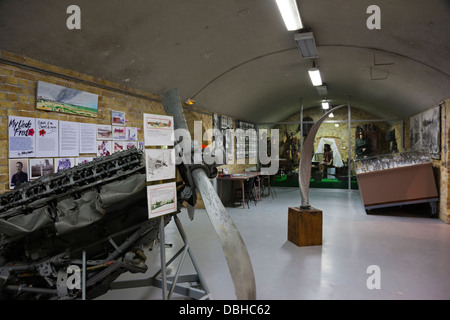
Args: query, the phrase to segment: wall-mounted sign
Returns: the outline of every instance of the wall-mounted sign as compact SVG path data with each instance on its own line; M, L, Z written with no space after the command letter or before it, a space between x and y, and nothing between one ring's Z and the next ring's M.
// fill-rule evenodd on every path
M173 117L169 116L150 114L144 114L144 140L146 146L173 146L174 142L173 139L174 130L173 123Z

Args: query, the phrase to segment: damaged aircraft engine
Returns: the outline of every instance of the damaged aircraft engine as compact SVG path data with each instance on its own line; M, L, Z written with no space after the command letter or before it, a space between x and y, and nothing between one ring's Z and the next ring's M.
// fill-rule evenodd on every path
M162 245L164 228L181 211L181 207L186 203L189 217L193 220L198 191L201 196L208 216L221 244L235 289L236 297L240 300L256 299L256 287L253 269L248 251L241 235L210 182L217 174L216 164L207 164L192 157L195 145L189 137L176 137L175 151L183 161L176 165L181 181L177 181L177 212L166 215L159 219L149 219L148 214L146 171L144 153L136 149L119 152L72 168L19 185L13 190L0 195L0 299L93 299L106 293L123 272L142 273L147 272L146 257L143 252L144 245L151 244L161 236ZM162 95L162 104L167 114L172 114L174 118L174 128L189 132L177 90L175 87ZM83 279L81 287L74 275L82 269Z
M160 219L148 219L145 167L143 152L133 148L74 167L21 185L9 192L0 195L0 299L81 299L82 289L71 282L69 269L81 269L83 262L86 267L85 298L92 299L107 292L110 284L123 272L145 273L147 268L143 251L143 245L152 243L159 235ZM192 192L183 185L180 189L179 209L184 200L192 201ZM168 215L164 217L164 225L168 224L172 216Z

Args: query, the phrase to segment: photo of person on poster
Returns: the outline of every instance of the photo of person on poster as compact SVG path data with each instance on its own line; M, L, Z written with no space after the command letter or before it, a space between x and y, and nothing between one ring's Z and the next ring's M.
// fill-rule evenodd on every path
M10 159L10 173L11 177L10 184L10 188L13 189L23 183L28 182L28 159Z

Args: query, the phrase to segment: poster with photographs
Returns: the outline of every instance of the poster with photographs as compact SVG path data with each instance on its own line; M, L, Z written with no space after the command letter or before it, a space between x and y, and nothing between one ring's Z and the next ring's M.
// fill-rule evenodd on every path
M112 154L112 149L113 151L112 145L112 141L102 140L104 141L97 141L97 156L108 156Z
M217 157L216 163L220 165L221 164L228 164L234 162L235 154L234 132L233 131L234 127L234 123L233 118L217 114L214 114L213 119L214 139L213 148L215 153Z
M113 136L113 140L126 140L126 128L121 126L112 126L113 130L112 128Z
M112 140L112 126L110 125L97 125L97 140Z
M30 173L30 179L37 179L50 174L54 173L54 163L53 158L42 158L40 159L29 159Z
M242 121L237 121L236 140L236 159L255 158L257 157L257 135L254 124Z
M92 157L80 157L75 159L75 165L78 165L90 162L91 160L92 162L94 158Z
M36 131L35 122L35 118L12 116L8 117L9 157L12 158L20 158L35 157L35 135Z
M125 149L127 150L131 150L129 149L135 148L137 149L138 147L137 142L131 141L126 141L125 144Z
M125 112L115 111L111 111L112 126L113 125L118 125L125 126L125 121L126 123L125 116Z
M126 143L122 141L113 141L113 152L120 152L126 150Z
M424 149L428 149L430 152L430 156L434 159L440 159L440 107L438 106L420 113L410 118L410 137L411 149L415 150Z
M148 212L149 219L176 212L177 211L176 182L147 186Z
M174 131L173 124L173 117L169 116L150 114L143 114L144 132L144 136L145 146L173 146L174 143L173 138Z
M37 130L36 139L36 157L58 157L58 147L59 125L59 120L41 119L36 119L36 132Z
M175 178L175 153L174 149L146 149L145 152L146 169L147 175L147 181L154 181L167 179L171 179Z
M75 158L55 158L54 161L54 171L55 173L63 170L66 170L75 166Z
M14 189L17 186L22 183L28 182L29 180L28 159L10 159L9 162L9 170L10 176L9 174L10 189Z
M133 141L137 141L138 133L138 128L136 127L125 127L126 133L126 140Z

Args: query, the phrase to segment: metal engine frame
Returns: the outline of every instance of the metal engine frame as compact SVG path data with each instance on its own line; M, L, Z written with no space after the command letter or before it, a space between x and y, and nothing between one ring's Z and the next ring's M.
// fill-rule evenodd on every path
M190 166L179 165L178 168L185 182L178 182L178 209L176 213L164 216L160 219L148 219L148 213L145 174L145 162L143 152L133 148L105 157L20 185L15 189L0 196L0 299L92 299L102 295L111 289L111 285L123 272L142 273L147 272L146 257L143 252L143 245L156 242L173 216L180 212L183 201L187 201L189 205L195 206L196 194L190 175ZM204 170L211 171L210 167Z

